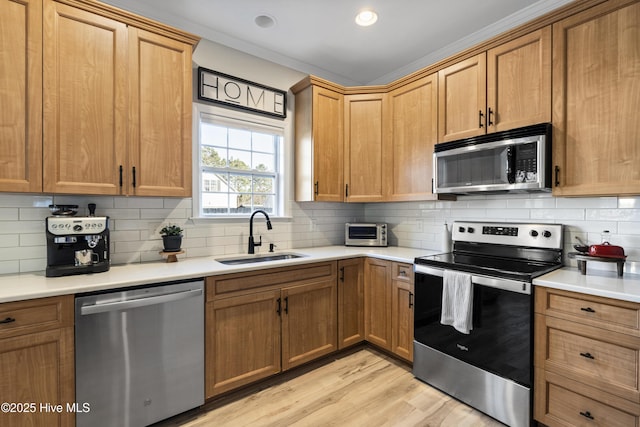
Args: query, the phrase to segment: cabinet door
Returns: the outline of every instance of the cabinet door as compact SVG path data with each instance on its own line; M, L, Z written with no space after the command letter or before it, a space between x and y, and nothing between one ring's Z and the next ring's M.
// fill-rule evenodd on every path
M75 402L74 373L74 350L73 326L0 340L0 394L3 402L26 404L34 403L35 407L26 412L4 413L0 415L3 426L74 426L76 417L72 411L67 411L67 404ZM62 413L41 411L40 404L47 403L54 405L62 405Z
M364 288L365 302L365 336L367 341L384 349L391 350L392 345L391 330L391 262L383 260L369 258L365 262Z
M42 0L26 0L22 1L2 0L0 4L0 62L2 66L0 74L0 150L0 191L23 192L42 192Z
M487 51L487 133L506 130L524 126L551 121L551 27L548 26Z
M416 200L422 200L433 198L432 189L433 167L433 148L438 139L437 128L437 74L432 74L390 92L388 96L388 107L386 117L387 127L389 134L385 141L385 148L384 165L385 199L401 201Z
M553 31L553 120L554 126L553 143L557 182L553 190L554 196L581 195L613 195L640 194L640 146L638 142L640 101L638 82L640 82L640 51L637 44L640 39L640 3L634 2L626 7L608 11L613 5L621 5L622 0L599 5L554 24Z
M192 178L191 174L192 152L191 128L192 88L192 45L133 27L129 27L130 105L130 159L128 173L130 177L128 193L132 195L149 196L172 196L191 197Z
M315 201L325 201L342 202L344 194L344 148L343 137L344 103L343 95L323 88L313 87L312 118L313 158L313 174Z
M283 314L282 319L282 369L286 370L337 350L337 295L335 275L332 279L315 283L283 288L282 293Z
M208 302L206 306L206 398L210 397L280 372L280 337L279 290L273 290Z
M346 202L374 202L383 200L383 159L385 155L383 151L384 132L383 125L383 117L385 102L385 94L369 94L365 95L345 95L345 165L344 172L346 191L345 189Z
M44 98L43 187L45 192L60 193L106 194L113 195L120 194L119 166L126 163L125 149L127 139L126 128L127 112L126 107L127 79L127 29L125 24L50 0L44 0L44 63L43 84Z
M342 260L338 262L339 275L338 288L338 347L340 349L365 341L364 332L364 261L361 257L352 259Z
M486 101L486 54L483 53L438 71L438 113L439 117L438 130L439 136L438 141L443 142L461 139L486 133L486 119L485 115Z
M413 334L414 320L413 311L414 301L413 270L411 265L405 264L393 263L392 298L392 351L397 355L409 361L413 361Z

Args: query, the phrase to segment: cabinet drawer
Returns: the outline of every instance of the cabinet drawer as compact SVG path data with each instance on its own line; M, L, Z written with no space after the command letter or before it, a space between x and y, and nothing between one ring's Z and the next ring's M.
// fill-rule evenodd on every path
M257 290L275 288L280 287L285 284L289 286L297 282L314 280L324 280L331 277L337 278L337 261L318 263L275 268L268 269L257 271L236 273L218 276L211 276L206 278L207 296L207 302L220 297L225 297L235 295L241 293L253 292Z
M406 282L413 283L413 266L410 264L398 263L394 262L392 269L393 280L405 281Z
M625 427L638 426L638 416L623 411L572 391L556 384L548 383L548 394L547 409L549 417L562 421L571 426L591 426L614 427Z
M0 304L0 338L3 338L69 326L73 326L74 308L73 310L74 298L71 294L67 296L54 297L7 303Z
M558 317L609 330L640 336L640 304L600 297L544 288L536 288L536 311L549 316Z
M591 327L560 319L538 315L536 319L536 333L544 334L544 340L537 340L536 359L536 366L582 382L596 388L640 404L640 339Z

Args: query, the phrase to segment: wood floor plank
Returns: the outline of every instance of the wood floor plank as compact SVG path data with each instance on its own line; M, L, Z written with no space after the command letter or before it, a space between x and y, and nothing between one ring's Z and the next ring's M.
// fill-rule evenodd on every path
M156 427L237 427L241 426L272 427L316 427L320 426L389 427L393 426L440 427L496 427L502 424L414 378L408 366L369 347L365 347L355 352L337 357L333 361L282 382L256 388L254 392L223 404L214 402L197 409L157 424Z

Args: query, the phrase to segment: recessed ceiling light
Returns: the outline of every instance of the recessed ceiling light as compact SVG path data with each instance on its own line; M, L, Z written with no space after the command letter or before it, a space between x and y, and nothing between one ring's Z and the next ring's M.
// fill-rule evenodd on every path
M377 13L370 9L366 9L359 12L356 16L355 21L357 25L362 26L369 26L373 24L377 21L378 17Z
M270 28L276 25L276 21L274 17L269 15L263 14L258 16L257 16L254 21L256 25L262 28Z

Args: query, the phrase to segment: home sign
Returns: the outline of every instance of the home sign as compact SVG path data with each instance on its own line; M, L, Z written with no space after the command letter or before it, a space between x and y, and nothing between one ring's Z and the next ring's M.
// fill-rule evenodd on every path
M198 67L198 99L271 116L286 118L286 92L273 88L201 67Z

